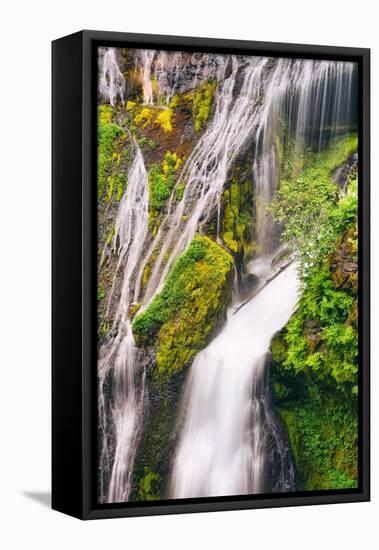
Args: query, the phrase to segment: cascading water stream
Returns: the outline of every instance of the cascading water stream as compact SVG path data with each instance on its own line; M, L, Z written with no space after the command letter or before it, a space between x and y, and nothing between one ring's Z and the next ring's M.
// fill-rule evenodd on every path
M296 306L298 298L298 289L296 265L292 264L259 293L256 297L234 315L230 313L226 326L207 348L200 352L194 361L186 388L183 409L184 420L172 475L170 496L179 498L256 493L265 491L264 477L270 451L270 440L274 440L276 449L283 461L283 480L278 490L282 491L294 489L294 480L292 464L285 446L277 441L279 437L271 413L265 376L265 359L273 334L285 325Z
M119 97L121 102L124 103L125 85L125 79L119 68L116 57L116 52L114 48L104 49L106 48L101 48L99 52L99 93L102 98L113 106L115 105L118 97Z
M279 242L278 231L267 210L279 182L278 140L284 135L282 127L284 121L296 137L299 148L311 142L321 148L350 117L353 64L282 59L160 52L144 50L134 57L143 83L144 103L162 102L169 105L174 93L182 93L211 78L217 81L212 118L183 166L178 178L186 187L180 203L174 201L174 189L164 218L155 237L151 238L148 228L148 179L141 152L136 143L136 154L128 175L128 186L118 210L112 247L118 252L118 262L108 303L109 308L118 286L117 274L122 272L121 290L110 338L100 351L99 366L99 407L102 442L100 462L100 502L123 502L128 500L133 466L141 430L143 404L146 397L144 378L131 330L130 305L137 301L145 308L162 287L173 263L213 216L217 215L219 228L220 207L225 183L234 159L247 146L254 147L253 176L258 206L256 224L260 256L256 259L266 266L262 279L269 277L271 260ZM270 405L265 358L272 335L286 323L298 300L296 267L293 263L235 314L230 310L225 328L194 360L186 387L182 410L183 426L172 472L171 496L180 497L262 492L267 486L267 463L271 452L278 456L280 467L271 488L277 491L293 490L294 485L292 464L286 444L278 430ZM118 96L124 101L125 82L118 67L115 51L105 50L100 59L99 94L114 106ZM153 264L147 287L141 290L142 274L148 261Z
M136 357L137 353L129 318L130 290L134 274L142 255L145 240L148 232L149 206L148 179L141 151L135 141L136 154L128 174L128 186L120 204L115 224L115 233L112 246L118 251L119 259L109 299L111 301L118 270L123 268L121 291L112 331L117 331L117 335L101 348L98 367L99 377L99 413L102 436L102 446L100 462L101 476L101 497L103 501L112 502L127 501L130 489L130 479L141 427L142 411L145 393L144 374L139 375ZM112 389L110 403L106 404L106 381L112 364ZM107 491L105 478L110 479ZM110 449L115 455L110 459Z

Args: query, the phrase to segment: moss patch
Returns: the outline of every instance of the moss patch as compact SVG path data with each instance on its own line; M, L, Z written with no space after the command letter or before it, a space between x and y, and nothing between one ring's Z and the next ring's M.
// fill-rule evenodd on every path
M175 263L160 294L155 297L146 310L136 317L133 323L133 333L139 346L156 346L156 353L159 378L165 379L174 373L183 369L192 359L195 354L205 346L218 323L225 313L230 294L230 274L234 265L232 257L221 247L206 237L196 236L188 248Z
M112 196L114 187L114 180L108 178L113 165L119 166L121 161L120 151L120 146L125 145L126 139L125 131L118 125L112 122L115 112L113 108L107 105L98 106L98 127L97 131L98 141L97 171L98 193L98 200L102 199L105 189L108 183L108 188L106 196L108 203Z
M165 203L169 197L175 184L175 176L182 163L182 159L174 152L167 151L164 158L161 166L154 164L150 167L149 174L150 211L149 218L150 227L154 233L157 228L159 215Z
M187 96L192 102L192 109L195 131L200 132L205 128L211 113L212 103L214 92L216 88L216 81L212 80L200 86L196 91L190 92Z

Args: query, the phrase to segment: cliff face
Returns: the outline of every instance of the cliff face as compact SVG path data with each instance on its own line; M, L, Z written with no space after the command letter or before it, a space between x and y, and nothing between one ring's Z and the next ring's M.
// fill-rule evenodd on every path
M270 385L282 427L275 432L283 441L287 464L293 465L283 434L287 432L297 470L296 489L326 489L355 486L357 478L357 296L356 137L348 131L353 120L346 100L346 123L330 97L347 92L343 85L350 71L321 63L321 79L312 84L315 95L320 94L316 115L312 104L292 120L302 96L309 99L308 86L302 84L311 73L300 63L282 60L247 59L242 57L109 48L100 51L98 126L98 241L99 445L99 501L153 500L169 497L168 484L174 456L185 420L180 411L187 374L195 358L225 326L228 305L248 299L257 285L263 284L291 257L299 258L303 294L296 312L271 345ZM283 465L267 419L260 430L269 452L257 444L254 449L262 463L270 464L272 478L279 478ZM246 410L263 398L269 403L264 368L254 396L251 388L244 392ZM253 439L250 416L240 446ZM292 490L294 483L271 486L270 490ZM276 94L276 88L286 90L284 98ZM243 491L256 491L247 481ZM288 318L274 327L267 340ZM312 263L316 253L323 260ZM285 110L287 100L293 108Z

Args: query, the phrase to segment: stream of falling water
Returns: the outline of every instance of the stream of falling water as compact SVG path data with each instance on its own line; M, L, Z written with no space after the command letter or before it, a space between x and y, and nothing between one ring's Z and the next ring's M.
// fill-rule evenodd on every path
M141 302L143 310L162 287L173 263L189 244L197 231L201 233L215 212L219 215L223 189L233 162L246 145L255 148L252 169L256 196L258 200L256 227L260 248L256 264L261 260L269 266L261 278L268 278L273 254L278 245L276 228L267 210L279 182L278 141L283 135L281 124L285 118L299 149L306 143L317 142L320 149L351 116L353 64L349 63L249 57L142 50L136 52L135 63L140 73L144 102L169 105L174 93L180 93L212 78L217 82L212 118L183 166L178 179L186 185L182 200L178 203L170 199L168 210L154 239L148 232L149 199L147 175L141 151L135 142L135 156L128 175L128 186L118 210L112 246L118 254L118 262L109 300L109 305L119 279L116 274L122 273L120 297L110 337L99 352L99 411L101 438L99 502L125 502L129 498L133 466L142 428L142 413L146 395L144 374L132 334L129 307L134 302ZM186 386L181 413L183 426L174 462L169 496L178 497L257 493L266 490L268 454L274 453L279 463L279 473L270 490L287 491L294 489L293 465L286 444L278 430L270 406L265 359L271 338L288 320L298 300L296 267L293 263L234 315L230 311L225 328L194 360ZM99 57L99 95L112 105L125 99L125 80L119 67L117 50L111 48L101 50ZM155 258L147 287L141 292L141 281L144 267Z
M129 317L129 307L131 303L131 281L142 255L144 243L148 232L149 208L148 179L141 151L135 141L136 154L128 174L128 187L121 201L116 219L113 246L118 250L119 258L109 300L110 304L118 271L122 267L123 273L120 297L113 326L117 331L117 336L100 350L98 369L99 375L99 416L102 434L101 467L101 483L104 483L104 477L109 476L109 488L101 487L101 493L107 502L122 502L128 499L132 469L141 429L142 411L145 394L144 374L138 386L137 381L137 372L136 349ZM110 367L113 366L112 381L111 426L108 419L105 386Z
M182 413L184 418L180 441L174 463L171 484L171 496L175 498L251 494L265 492L265 466L270 467L271 445L275 445L282 465L280 482L277 487L277 492L294 490L294 473L291 458L278 430L271 411L267 381L265 375L266 357L273 334L285 325L295 308L298 298L297 268L293 263L234 315L231 311L225 328L194 360L186 387Z

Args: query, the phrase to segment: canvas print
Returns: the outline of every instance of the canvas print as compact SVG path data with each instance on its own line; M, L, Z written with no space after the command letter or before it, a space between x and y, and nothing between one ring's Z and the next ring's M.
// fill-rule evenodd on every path
M97 48L97 335L98 349L97 502L101 504L354 489L358 487L358 159L357 64L343 61L107 47Z

